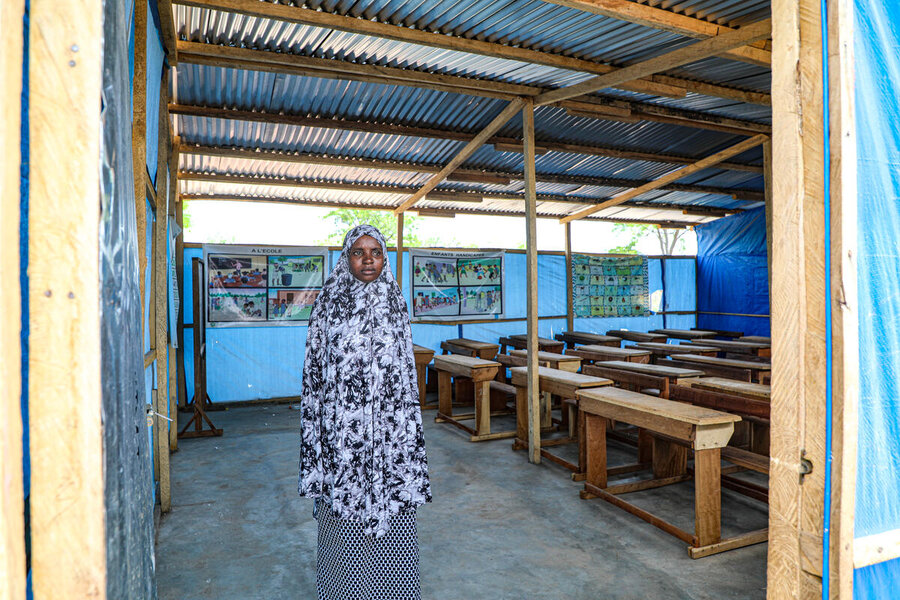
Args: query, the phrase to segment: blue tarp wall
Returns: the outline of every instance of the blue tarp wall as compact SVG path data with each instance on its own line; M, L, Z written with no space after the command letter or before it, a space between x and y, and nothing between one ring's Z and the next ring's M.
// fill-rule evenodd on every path
M207 333L207 377L210 399L214 402L238 401L295 396L300 392L302 364L305 352L306 326L290 327L208 328ZM539 336L548 337L565 329L566 300L565 281L565 259L563 255L547 253L538 256L539 317L562 317L539 320ZM693 257L649 259L649 293L664 289L663 280L671 282L664 297L666 311L695 311L695 261ZM688 328L695 326L695 315L654 315L644 317L614 318L577 318L574 323L576 330L603 333L611 329L647 330L661 327ZM505 318L526 318L526 255L522 252L508 251L505 256ZM461 325L464 337L495 342L502 336L525 332L527 323L523 321ZM460 337L456 323L447 325L413 324L412 330L415 343L439 351L440 341ZM201 248L184 248L184 323L193 323L191 278L192 258L202 256ZM184 364L188 401L193 397L193 331L189 327L184 331L185 359ZM410 270L408 253L404 252L404 293L409 303L408 276ZM337 260L339 252L331 251L331 265ZM395 264L396 252L388 253L391 265Z
M900 346L900 179L900 52L900 3L881 0L855 0L855 115L857 131L858 245L859 357L860 379L858 417L858 455L854 536L858 538L900 529ZM854 574L854 597L861 600L897 598L900 588L900 558L856 570Z
M768 276L765 213L763 207L697 226L695 230L697 237L698 327L742 332L746 335L770 336ZM764 315L756 317L703 314L704 313L734 313L746 315Z

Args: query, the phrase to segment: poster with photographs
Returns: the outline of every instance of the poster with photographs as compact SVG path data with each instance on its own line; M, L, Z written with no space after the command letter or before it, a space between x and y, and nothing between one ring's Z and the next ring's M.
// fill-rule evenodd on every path
M503 295L504 256L502 252L470 252L410 250L412 288L412 320L444 320L451 321L480 318L501 318L504 312Z
M616 317L645 316L650 314L649 305L648 264L647 258L642 256L613 257L572 254L573 308L575 317Z
M207 310L209 327L306 325L315 300L324 285L328 266L328 252L326 248L217 245L204 246L204 257L207 267Z

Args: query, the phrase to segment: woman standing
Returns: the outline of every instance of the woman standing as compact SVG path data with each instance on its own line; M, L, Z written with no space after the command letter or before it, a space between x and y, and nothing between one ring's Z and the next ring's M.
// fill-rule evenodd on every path
M309 321L301 403L300 495L315 498L314 514L318 522L317 590L320 600L418 600L420 596L415 507L431 500L407 305L388 265L384 238L376 228L363 224L348 232L336 265L315 302Z

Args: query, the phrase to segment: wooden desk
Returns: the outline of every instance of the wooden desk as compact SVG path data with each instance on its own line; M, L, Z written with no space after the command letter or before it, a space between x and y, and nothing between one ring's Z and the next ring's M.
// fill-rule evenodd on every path
M748 354L763 357L767 357L771 356L771 348L770 344L754 342L731 341L710 339L705 339L700 343L690 342L686 342L682 345L690 346L694 345L711 346L719 348L723 352L727 352L743 354Z
M703 328L691 328L691 330L709 331L713 331L718 337L739 338L744 335L743 332L737 331L723 330Z
M713 391L720 391L730 394L742 396L754 399L769 401L771 400L771 386L722 378L708 377L693 382L692 387Z
M604 361L596 364L597 367L604 367L660 377L666 377L672 385L683 383L704 375L703 371L695 369L689 369L649 364L636 363L621 361ZM587 375L591 367L585 367Z
M772 372L770 363L720 358L690 354L678 354L674 360L681 365L673 366L684 366L684 364L695 365L699 369L708 371L714 371L720 368L724 373L728 370L742 370L749 371L751 381L759 382L761 375Z
M549 408L549 395L557 395L564 399L575 399L578 390L612 385L612 380L588 376L577 373L544 367L539 367L538 374L539 389L542 397L541 416L541 430L545 429L551 423L543 417ZM516 388L517 426L517 434L513 444L513 450L528 449L528 433L537 425L529 420L527 387L528 383L527 367L511 367L511 382ZM543 446L557 445L577 441L577 428L571 427L567 438L559 438L545 442L538 437L539 450L542 456L575 472L581 472L580 459L578 465L565 460L546 451ZM574 424L576 419L570 418L569 422Z
M621 339L620 337L583 332L572 331L574 332L563 332L554 336L556 340L563 341L571 348L577 344L588 345L598 345L616 347L621 347Z
M761 343L771 345L771 338L767 336L741 336L736 341L755 343Z
M523 350L527 349L527 337L524 333L505 337L501 337L499 341L501 345L500 353L506 353L507 346L515 349L519 349ZM555 353L562 353L565 345L563 342L546 338L538 337L538 350Z
M413 343L414 359L417 375L417 380L420 404L421 409L427 409L436 408L437 404L426 404L426 370L434 355L434 350L414 344Z
M654 334L652 333L664 335L668 338L688 340L692 340L715 337L718 334L714 331L706 330L694 330L672 329L664 329L651 330L649 333Z
M438 412L435 422L448 422L470 433L470 441L481 441L514 437L515 431L491 433L490 426L490 382L496 375L501 365L496 362L460 355L451 354L434 356L434 367L438 373ZM475 392L475 414L452 415L452 401L451 380L453 376L470 378L474 382ZM474 419L477 426L473 429L459 421Z
M493 359L499 351L499 345L495 344L462 338L448 339L440 344L445 353L450 353L470 356L487 360Z
M695 354L714 357L718 355L719 349L712 346L700 346L690 345L643 342L637 342L633 347L638 349L650 351L654 357L665 357L677 354Z
M730 414L616 388L607 387L576 391L585 425L586 479L581 497L585 499L599 497L639 517L689 544L689 554L693 559L766 541L767 530L756 531L725 540L721 540L721 452L733 433L734 425L741 418ZM655 433L652 459L653 479L609 486L606 450L606 431L611 420L624 422ZM687 446L694 450L695 526L692 534L620 498L620 494L660 487L691 479L687 469Z
M666 335L662 335L657 333L648 333L636 331L624 330L612 330L607 332L607 335L622 338L622 339L637 342L650 342L665 343L668 339Z
M538 362L551 368L571 372L577 372L581 365L581 358L574 356L549 352L538 351ZM509 355L527 360L527 350L513 350Z
M642 363L650 363L651 352L643 349L610 347L609 346L585 345L572 349L566 350L566 354L580 357L585 360L590 362L601 361L608 361L621 360L629 362Z

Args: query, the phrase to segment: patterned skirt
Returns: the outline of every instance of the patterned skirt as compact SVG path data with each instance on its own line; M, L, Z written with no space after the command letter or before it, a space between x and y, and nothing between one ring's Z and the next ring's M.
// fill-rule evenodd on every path
M319 600L420 600L418 549L415 509L403 512L391 518L391 528L385 536L379 539L364 534L362 523L338 519L329 508L322 507L316 511L318 524L317 585Z

